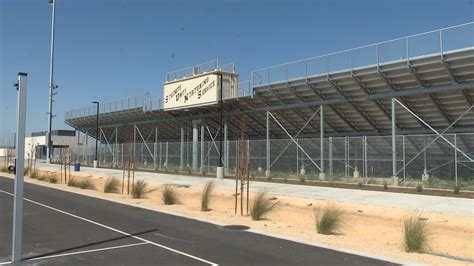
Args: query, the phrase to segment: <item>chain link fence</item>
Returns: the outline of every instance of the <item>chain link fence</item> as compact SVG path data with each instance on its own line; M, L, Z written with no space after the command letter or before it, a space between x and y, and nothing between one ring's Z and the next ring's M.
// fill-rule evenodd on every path
M321 161L321 144L319 138L278 139L270 139L270 157L266 153L267 140L245 140L243 145L238 145L238 141L228 141L223 143L222 162L228 175L234 175L239 146L243 148L250 165L249 174L253 177L264 177L269 159L271 178L317 180L323 168L326 181L373 184L389 183L392 175L391 136L360 136L356 137L337 137L324 139L323 156ZM474 164L471 160L474 156L474 133L464 134L444 134L451 144L435 135L415 135L397 136L397 160L397 175L402 183L408 185L422 182L428 187L450 188L456 184L474 191ZM193 169L193 142L187 142L145 142L113 144L99 143L98 160L101 167L122 168L130 164L137 169L176 172L182 171L190 173L215 173L220 157L219 142L205 141L204 143L198 142L196 155L197 169ZM56 154L55 160L61 160L61 154L70 154L71 162L91 167L95 158L95 146L64 150Z

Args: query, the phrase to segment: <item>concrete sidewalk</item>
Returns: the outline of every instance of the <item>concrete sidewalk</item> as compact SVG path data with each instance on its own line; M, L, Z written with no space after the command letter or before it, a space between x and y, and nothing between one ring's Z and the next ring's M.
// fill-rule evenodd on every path
M311 199L333 200L341 202L356 203L389 207L410 209L430 212L452 214L468 216L474 216L474 200L472 199L432 196L372 191L345 189L287 184L272 183L252 181L250 191L255 192L265 188L270 194L287 196L300 197ZM218 181L213 178L185 176L176 174L171 174L140 172L135 172L135 179L141 179L151 181L157 181L166 183L185 184L193 186L202 186L207 182L211 180L217 181L215 186L231 190L235 188L235 181L228 179ZM122 177L122 170L106 169L97 169L81 166L81 174ZM60 171L60 165L49 165L43 162L37 162L37 168L43 170L56 171Z

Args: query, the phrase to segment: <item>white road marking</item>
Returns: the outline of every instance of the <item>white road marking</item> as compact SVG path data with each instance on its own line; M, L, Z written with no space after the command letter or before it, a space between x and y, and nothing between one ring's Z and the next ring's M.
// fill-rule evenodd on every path
M13 263L10 261L6 261L8 262L1 262L0 265L5 265Z
M43 207L50 209L69 216L85 221L110 230L119 233L133 238L147 243L173 252L193 259L206 263L210 265L218 265L218 264L198 257L166 246L156 243L134 235L128 233L112 227L105 225L83 217L49 206L29 199L24 198L24 200ZM0 192L8 195L13 196L13 194L4 190L0 190Z
M30 259L27 259L27 261L39 260L67 256L81 254L90 253L100 251L112 250L115 249L124 248L142 245L146 245L150 243L142 242L141 242L139 243L129 244L125 245L115 246L111 247L94 249L81 251L76 252L66 253L54 255L38 257Z

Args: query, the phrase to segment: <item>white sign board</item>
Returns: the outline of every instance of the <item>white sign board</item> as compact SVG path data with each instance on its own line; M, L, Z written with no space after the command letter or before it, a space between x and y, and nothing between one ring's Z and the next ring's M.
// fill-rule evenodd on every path
M215 103L218 101L218 74L209 74L207 75L201 76L177 82L165 84L163 89L164 95L164 104L163 105L164 109L178 109L187 107L203 105Z

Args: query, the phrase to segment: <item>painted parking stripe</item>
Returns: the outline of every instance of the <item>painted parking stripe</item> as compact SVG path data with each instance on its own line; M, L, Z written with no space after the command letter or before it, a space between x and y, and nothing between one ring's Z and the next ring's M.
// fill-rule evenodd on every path
M166 246L148 240L128 233L112 227L105 225L83 217L49 206L26 198L24 200L43 207L47 208L66 215L85 221L110 230L119 233L133 238L147 243L173 252L202 262L211 265L218 265L218 264L198 257ZM4 190L0 190L0 192L8 195L13 196L13 194Z
M142 245L146 245L150 243L143 242L139 242L141 243L137 243L124 245L110 247L102 248L87 250L75 252L65 253L47 256L38 257L31 259L27 259L27 261L41 260L46 259L61 257L73 255L89 253L101 251L105 251L110 250L124 248Z

